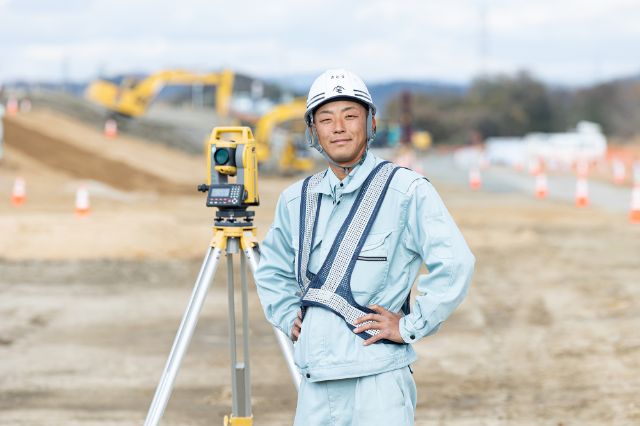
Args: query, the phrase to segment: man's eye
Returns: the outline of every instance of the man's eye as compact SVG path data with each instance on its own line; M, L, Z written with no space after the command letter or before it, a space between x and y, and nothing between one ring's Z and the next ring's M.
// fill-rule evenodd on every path
M325 124L330 123L331 120L329 119L324 119L319 121L321 122L319 123Z
M351 118L355 118L358 116L356 115L350 114L345 117L349 119Z

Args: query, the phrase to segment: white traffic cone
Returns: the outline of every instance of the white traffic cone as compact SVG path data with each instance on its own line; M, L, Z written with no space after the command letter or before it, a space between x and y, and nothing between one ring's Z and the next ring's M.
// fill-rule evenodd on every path
M474 168L469 170L469 185L472 190L478 190L481 188L482 184L481 174L479 170L480 169Z
M547 177L545 173L540 173L536 176L535 185L535 194L536 198L541 199L545 199L548 194L548 184Z
M640 185L636 185L632 191L629 219L631 223L640 224Z
M89 192L85 186L81 186L76 190L75 209L75 213L76 217L81 217L88 216L90 212L90 205Z
M613 182L617 185L621 185L624 183L626 176L626 169L625 165L623 161L618 159L614 159L612 163Z
M8 116L12 116L17 114L19 107L19 105L17 99L13 97L11 97L7 100L6 107L6 112Z
M640 161L635 161L633 167L633 183L635 187L640 186Z
M576 193L575 198L576 206L581 208L588 206L589 202L588 186L588 182L586 178L581 177L577 179L576 186Z
M23 177L16 177L13 187L12 192L11 201L14 206L19 206L24 204L26 200L26 183Z
M31 101L28 99L23 99L21 102L20 100L19 109L21 113L26 113L30 112L32 108Z
M582 159L581 159L577 161L576 166L576 173L579 179L580 178L585 178L585 180L588 176L589 170L589 164L586 160Z
M530 175L536 175L541 172L541 167L540 160L537 158L530 158L529 161L528 166L528 170Z
M401 167L405 167L411 169L413 169L415 161L415 153L411 148L402 146L398 151L395 158L393 162Z
M118 132L117 123L114 119L109 119L105 122L104 129L104 135L109 138L113 138L117 137Z

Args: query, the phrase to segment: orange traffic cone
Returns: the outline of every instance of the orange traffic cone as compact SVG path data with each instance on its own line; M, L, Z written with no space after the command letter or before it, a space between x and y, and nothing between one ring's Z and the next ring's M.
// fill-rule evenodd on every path
M75 208L75 214L77 217L81 217L89 215L90 211L90 205L89 194L87 188L81 185L76 191Z
M474 168L469 170L469 185L472 190L478 190L480 189L482 184L481 175L479 170Z
M104 135L109 138L113 138L117 137L118 130L117 127L117 122L113 119L109 119L105 122L104 131Z
M8 116L12 116L17 114L19 106L18 102L15 98L11 97L7 100L6 108L6 112Z
M613 180L616 185L620 185L624 183L626 175L626 168L624 162L618 159L614 159L612 163Z
M19 206L25 203L26 199L26 183L23 177L16 177L13 187L11 201L14 206Z
M640 223L640 186L635 186L632 191L631 204L630 208L629 219L631 223Z
M540 173L536 176L535 185L535 196L539 199L545 199L548 194L548 184L546 174Z
M589 204L588 185L587 178L579 177L576 183L576 194L575 198L577 207L585 207Z

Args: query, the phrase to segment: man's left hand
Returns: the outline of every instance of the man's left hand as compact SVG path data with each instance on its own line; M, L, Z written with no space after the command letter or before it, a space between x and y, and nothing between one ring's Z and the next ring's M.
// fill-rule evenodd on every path
M366 346L376 342L379 340L384 339L390 340L397 343L404 343L399 330L399 322L402 315L391 312L378 305L370 305L368 307L376 312L375 314L371 313L358 318L355 322L356 325L369 321L369 323L359 326L353 330L355 334L373 329L381 331L374 336L364 341L364 345Z

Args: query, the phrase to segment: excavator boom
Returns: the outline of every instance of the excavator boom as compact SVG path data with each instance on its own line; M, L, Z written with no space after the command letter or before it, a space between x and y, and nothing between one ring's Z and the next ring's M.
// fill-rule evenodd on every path
M101 79L94 82L89 86L86 92L86 97L91 100L118 114L130 117L138 117L144 114L157 94L167 85L186 85L191 84L212 85L217 87L216 94L216 112L221 116L226 117L229 113L231 96L233 91L234 73L228 69L218 73L200 74L182 70L165 70L150 75L138 81L124 78L120 84Z

